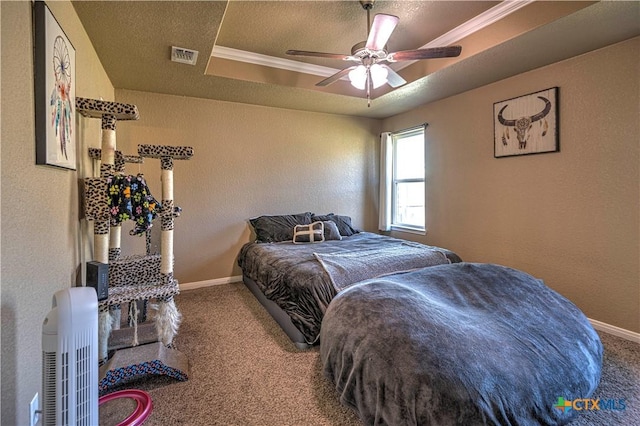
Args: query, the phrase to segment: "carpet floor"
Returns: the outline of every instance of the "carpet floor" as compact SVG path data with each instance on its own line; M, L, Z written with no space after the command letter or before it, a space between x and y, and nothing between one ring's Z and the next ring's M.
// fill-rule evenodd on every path
M318 347L302 351L296 348L275 322L241 282L186 291L176 297L176 303L183 316L183 321L175 343L179 350L187 356L190 362L189 381L180 382L162 377L146 378L130 383L124 387L147 390L153 399L153 412L144 425L194 425L283 426L316 425L348 426L362 425L354 412L340 404L331 383L322 376ZM638 344L604 333L600 333L605 349L605 356L601 382L593 398L617 400L616 408L621 408L618 400L624 399L625 410L583 411L571 425L581 426L640 425L640 348ZM114 400L100 406L100 424L104 426L115 425L133 411L135 406L132 400Z

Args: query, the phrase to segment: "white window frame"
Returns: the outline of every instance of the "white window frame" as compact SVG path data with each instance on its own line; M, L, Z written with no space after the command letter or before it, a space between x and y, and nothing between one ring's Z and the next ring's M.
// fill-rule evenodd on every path
M396 218L397 212L396 213L397 183L411 183L422 182L425 186L426 191L426 163L425 166L425 172L421 178L415 178L399 179L396 177L398 168L396 151L397 149L397 142L402 139L419 135L423 135L423 142L426 153L426 139L425 132L426 124L419 126L391 133L391 178L390 180L391 192L389 201L391 205L391 229L399 231L421 234L422 235L426 234L426 212L425 210L425 222L420 226L398 222ZM423 203L426 210L426 195L423 193Z

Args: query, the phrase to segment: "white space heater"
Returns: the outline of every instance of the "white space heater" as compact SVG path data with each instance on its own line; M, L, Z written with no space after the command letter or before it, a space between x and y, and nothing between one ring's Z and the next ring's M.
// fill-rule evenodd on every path
M42 329L42 350L43 354L42 417L44 426L84 425L91 426L99 424L98 409L98 305L96 291L91 287L76 287L57 291L53 297L52 309L44 319Z

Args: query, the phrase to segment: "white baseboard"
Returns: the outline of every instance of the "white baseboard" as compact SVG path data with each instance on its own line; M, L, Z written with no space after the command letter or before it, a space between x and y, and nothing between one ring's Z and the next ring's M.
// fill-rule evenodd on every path
M189 283L179 284L180 291L184 291L204 287L227 284L242 281L242 275L238 276L225 277L216 279L194 282Z
M594 328L594 329L608 333L616 336L633 342L640 343L640 333L633 332L619 327L614 326L595 320L589 318L590 322Z

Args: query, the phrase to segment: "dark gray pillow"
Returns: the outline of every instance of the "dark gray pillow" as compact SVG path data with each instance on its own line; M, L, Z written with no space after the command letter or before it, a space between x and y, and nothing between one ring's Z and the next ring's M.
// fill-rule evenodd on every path
M323 221L324 229L324 236L325 240L342 240L342 236L341 236L336 223L332 221Z
M350 236L356 234L360 232L352 226L352 222L351 217L347 216L339 215L335 215L334 213L330 213L326 215L312 215L312 221L333 221L337 225L339 232L341 236Z
M256 232L257 242L271 242L292 241L293 237L293 230L295 225L307 225L312 223L311 216L311 212L289 215L275 215L271 216L265 215L248 220Z

